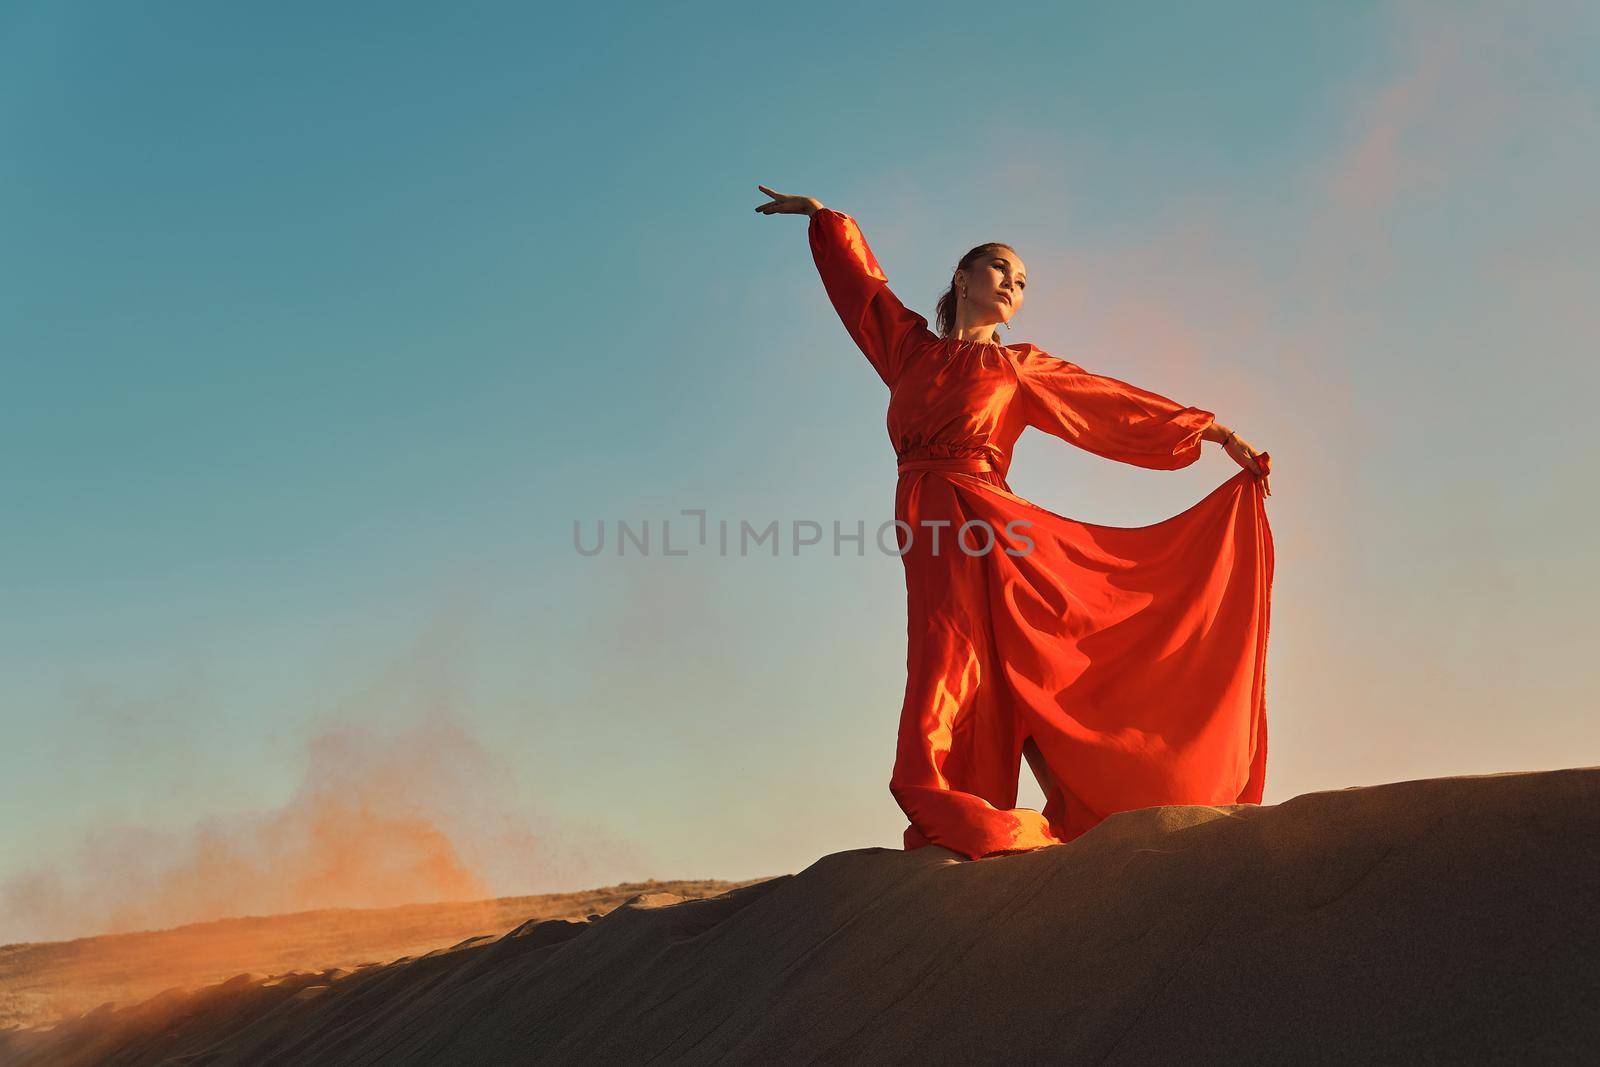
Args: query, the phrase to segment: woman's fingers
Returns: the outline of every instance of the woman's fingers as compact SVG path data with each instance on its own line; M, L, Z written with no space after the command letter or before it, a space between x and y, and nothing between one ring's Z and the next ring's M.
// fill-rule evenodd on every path
M771 202L757 206L755 210L760 213L770 214L777 213L805 213L809 199L805 197L782 194L768 187L758 184L758 189L773 198Z
M1263 478L1263 469L1258 459L1256 450L1235 435L1227 447L1228 451L1242 467L1248 470L1257 477L1262 479L1262 486L1265 495L1271 496L1270 478Z
M1229 450L1240 464L1250 470L1254 474L1259 476L1263 473L1256 457L1257 453L1255 449L1235 434Z
M1241 441L1240 445L1243 450L1248 461L1248 469L1256 476L1262 479L1263 492L1267 496L1271 496L1270 477L1263 477L1264 471L1258 457L1257 451Z

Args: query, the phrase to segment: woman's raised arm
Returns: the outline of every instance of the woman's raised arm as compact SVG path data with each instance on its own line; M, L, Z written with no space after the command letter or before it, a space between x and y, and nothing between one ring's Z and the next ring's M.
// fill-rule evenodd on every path
M765 213L804 213L810 216L807 238L827 295L849 334L886 384L892 386L917 345L934 337L925 318L906 308L890 289L884 273L852 216L827 208L812 198L783 196L763 186L757 186L776 200L755 209Z

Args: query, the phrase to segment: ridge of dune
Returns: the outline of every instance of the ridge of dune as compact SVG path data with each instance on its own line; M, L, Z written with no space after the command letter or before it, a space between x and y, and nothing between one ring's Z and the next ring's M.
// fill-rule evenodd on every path
M170 989L197 989L245 972L260 972L269 980L418 956L478 935L492 938L533 917L578 919L607 912L642 892L671 891L690 898L714 895L753 881L683 880L661 882L653 879L579 891L366 908L336 907L260 916L237 916L184 924L166 929L96 935L59 941L0 944L0 1027L44 1026L97 1008L127 1007Z
M1305 794L1274 806L1170 806L1118 813L1070 844L971 862L942 849L860 848L823 857L804 870L699 899L649 890L590 920L532 919L501 936L479 936L385 965L277 977L246 973L193 992L171 991L131 1007L106 1006L54 1027L0 1032L0 1059L9 1064L261 1063L786 1060L866 1062L1215 1062L1270 1058L1296 1062L1584 1059L1600 1039L1600 767L1417 780Z

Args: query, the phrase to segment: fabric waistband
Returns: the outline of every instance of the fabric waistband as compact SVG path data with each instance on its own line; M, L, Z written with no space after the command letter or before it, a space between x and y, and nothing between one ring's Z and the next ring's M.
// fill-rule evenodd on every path
M931 458L914 458L899 460L897 467L899 473L918 470L937 470L976 473L992 471L996 469L989 459L981 457L935 457Z

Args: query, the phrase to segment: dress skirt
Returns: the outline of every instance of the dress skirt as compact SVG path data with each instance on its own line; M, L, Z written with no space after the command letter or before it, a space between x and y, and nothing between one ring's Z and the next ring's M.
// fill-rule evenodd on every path
M904 847L936 843L973 857L1071 841L1111 813L1154 805L1260 803L1267 745L1264 689L1273 553L1257 478L1242 470L1186 511L1152 525L1131 528L1089 524L1051 512L1015 495L993 470L941 469L937 460L900 472L895 507L907 588L907 681L890 790L909 818ZM1042 813L1016 807L1023 746L1030 736L1048 766L1052 787Z

